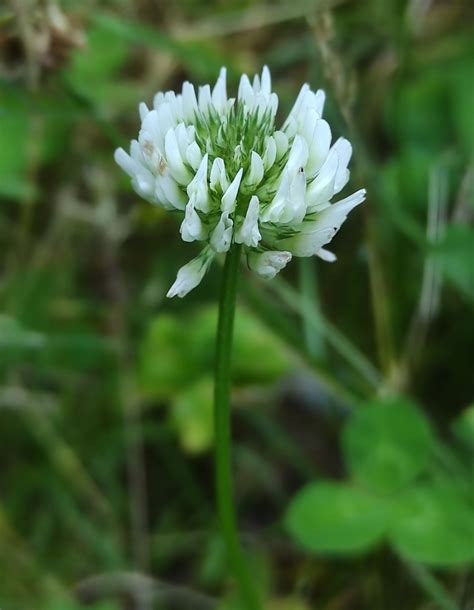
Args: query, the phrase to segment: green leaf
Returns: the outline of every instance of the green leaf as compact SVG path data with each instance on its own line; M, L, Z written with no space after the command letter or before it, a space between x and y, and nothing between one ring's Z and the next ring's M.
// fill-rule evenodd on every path
M433 438L429 424L423 415L413 404L402 398L394 398L372 402L354 413L343 432L342 439L343 449L348 468L354 478L372 490L382 493L391 493L413 481L425 468L430 456Z
M109 100L117 83L117 75L127 59L129 50L119 35L108 28L95 23L89 30L87 36L87 45L85 49L77 49L73 55L71 63L65 73L65 77L76 91L87 98L99 102Z
M276 379L289 370L291 364L289 356L283 345L274 334L265 327L259 319L244 309L237 308L235 321L234 342L232 362L232 372L234 384L241 385L270 382ZM212 367L214 359L214 352L215 336L217 325L217 310L214 306L203 309L197 313L190 324L191 328L189 354L204 365L205 371Z
M16 100L15 95L0 83L0 195L18 199L29 197L32 193L32 187L28 178L28 159L27 150L30 125L30 119L24 104L24 97Z
M409 81L404 82L387 101L387 128L391 133L392 137L398 141L400 146L404 146L409 142L418 142L425 150L438 151L449 142L452 136L449 122L446 118L446 107L449 101L450 93L450 82L441 78L438 70L425 71Z
M80 603L72 599L67 598L63 598L55 599L50 601L43 610L80 610L84 608L83 604ZM92 604L93 605L88 604L88 610L118 610L118 606L114 602L106 600L108 601L99 601Z
M384 501L369 494L362 490L338 482L317 482L304 487L293 499L286 514L286 526L293 538L305 549L316 552L350 553L364 551L379 542L385 533L387 522L387 507Z
M128 20L122 19L103 13L98 13L95 18L97 26L118 38L122 47L127 43L143 45L165 52L180 60L195 76L203 78L215 77L222 65L228 66L232 72L236 72L233 59L229 56L225 57L225 53L220 49L215 49L211 46L202 42L180 40L152 27Z
M212 444L214 432L213 417L213 382L212 377L205 377L189 387L178 395L172 406L172 419L177 429L183 449L190 453L200 453L208 449Z
M449 483L430 486L426 485L414 487L397 497L393 513L393 520L390 526L389 538L398 553L409 559L436 566L446 566L463 564L474 560L474 507L468 504L455 487Z
M468 446L474 449L474 404L472 404L461 413L452 424L452 431L456 437Z
M52 161L62 153L70 135L72 123L76 116L77 110L73 102L60 93L53 95L42 91L36 94L26 91L18 86L8 85L0 80L0 195L17 199L28 199L35 195L37 190L32 180L36 170L42 163Z
M466 224L452 224L447 227L442 240L435 248L435 253L436 259L440 267L446 278L468 298L474 300L474 229Z
M145 393L158 398L166 398L174 395L177 389L185 387L189 380L190 360L182 356L185 352L183 348L185 337L183 326L179 323L178 319L171 315L161 314L152 321L142 342L139 353L139 366L138 375L141 388Z
M452 75L451 102L453 107L452 116L459 139L468 154L472 154L474 150L474 122L472 119L472 110L474 106L474 79L471 78L474 71L474 56L471 52L467 57L465 61L459 63Z
M238 308L236 315L233 361L233 372L235 380L247 383L262 383L274 381L290 369L291 363L290 359L282 344L272 332L267 329L259 319L246 310Z
M141 386L145 393L160 398L171 397L207 375L213 370L217 319L217 308L213 306L201 308L184 319L162 313L151 324L145 335L140 349L139 366L139 377ZM281 342L255 317L244 310L238 309L236 313L233 361L233 380L235 385L240 386L256 383L267 383L273 381L290 369L291 361Z
M6 315L0 314L0 348L5 351L16 350L35 350L44 349L46 342L46 337L39 333L27 329L16 319Z
M127 59L128 53L127 47L121 44L121 37L111 29L95 23L89 30L87 34L87 44L85 49L81 49L75 52L72 63L69 68L74 79L80 79L83 84L100 82L103 79L110 80L121 68Z
M276 598L268 601L267 606L267 610L310 610L309 605L304 601L296 597L291 596L291 597L280 598Z

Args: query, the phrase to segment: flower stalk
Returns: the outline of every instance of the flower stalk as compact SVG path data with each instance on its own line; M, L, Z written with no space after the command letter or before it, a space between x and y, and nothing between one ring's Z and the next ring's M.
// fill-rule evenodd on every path
M215 432L215 467L217 508L219 521L229 563L240 588L240 594L246 610L261 610L259 598L251 578L240 543L237 528L232 480L231 453L231 419L230 414L231 370L233 335L238 275L242 248L241 244L233 244L226 255L222 282L216 343L215 366L214 418Z

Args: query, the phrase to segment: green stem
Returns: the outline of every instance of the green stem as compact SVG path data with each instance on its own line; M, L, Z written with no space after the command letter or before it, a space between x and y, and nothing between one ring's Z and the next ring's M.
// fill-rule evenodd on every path
M324 355L324 345L321 327L322 326L318 295L316 269L314 259L310 257L298 258L300 292L301 296L301 310L306 347L310 356L315 359L321 359Z
M430 571L420 564L407 562L407 565L412 575L419 585L425 592L438 606L439 610L460 610L460 609L456 602L451 597L444 587L435 577Z
M225 544L229 563L238 582L245 610L260 610L260 603L250 575L240 543L236 525L231 469L231 434L230 413L231 363L234 320L238 275L241 251L241 245L233 245L227 254L224 267L219 308L219 315L216 346L214 411L215 425L215 460L217 505L221 531Z

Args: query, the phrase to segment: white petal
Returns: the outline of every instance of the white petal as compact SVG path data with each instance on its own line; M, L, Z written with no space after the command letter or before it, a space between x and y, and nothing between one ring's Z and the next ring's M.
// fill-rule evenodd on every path
M176 280L169 290L167 294L169 298L176 296L182 298L197 286L198 286L212 262L214 256L210 248L207 247L195 258L181 268L178 272Z
M256 152L252 151L251 155L251 159L249 171L245 179L245 184L249 186L257 186L262 181L264 174L264 166L262 158Z
M266 95L262 93L256 93L255 96L255 102L252 111L262 117L265 115L263 114L270 112L271 117L274 118L278 108L278 96L274 93L269 94L271 95Z
M291 117L292 117L301 125L304 120L304 116L307 110L311 109L311 110L316 111L319 116L322 116L325 99L325 91L319 90L315 93L309 89L309 85L305 84L301 89L296 101L284 126L284 130L287 131L287 127Z
M238 100L243 101L250 111L252 110L255 102L255 94L248 77L245 73L241 77L238 90Z
M183 109L183 113L184 117L188 120L193 120L194 117L198 109L198 105L195 91L194 86L190 83L186 81L183 85L182 89Z
M303 100L305 97L307 92L311 90L308 84L304 84L301 88L294 105L290 112L289 116L285 124L286 126L286 123L289 119L291 117L295 117L299 114Z
M222 197L221 202L221 210L224 212L231 213L234 211L237 197L243 173L243 169L241 168L236 175L226 191Z
M210 107L212 102L210 86L208 84L203 86L199 87L198 94L198 101L199 111L207 113Z
M226 108L227 99L226 86L226 68L222 67L220 73L215 86L212 92L212 102L215 108L219 114L223 113Z
M134 177L141 168L138 162L133 159L123 148L116 149L114 154L114 158L116 162L130 177Z
M138 141L136 140L132 140L130 146L130 153L131 157L141 165L144 166L146 162L140 145Z
M186 167L183 162L179 148L175 130L170 128L166 134L165 139L165 149L166 159L168 163L171 174L176 181L183 185L188 184L192 178L190 171Z
M161 151L161 143L164 142L164 136L160 122L160 116L157 110L151 110L144 118L141 127L140 133L148 133L150 138L154 145L158 145ZM160 107L162 117L165 117L165 121L167 125L167 129L173 125L173 121L168 109L163 109Z
M287 164L288 171L293 172L297 171L301 167L305 167L308 157L308 147L306 142L304 138L300 135L296 135L290 152Z
M168 104L164 102L158 109L150 112L147 116L143 124L143 128L146 128L146 121L153 115L156 122L156 133L154 136L155 143L158 147L160 151L164 151L165 136L167 132L171 127L175 127L176 123L173 117Z
M165 100L165 96L164 92L159 92L154 96L153 101L153 107L156 111L162 103L163 104Z
M309 155L307 165L305 169L309 178L313 177L321 168L328 155L331 141L331 131L328 123L322 119L316 121L312 136L312 140L309 144Z
M138 195L146 199L151 200L155 203L161 201L155 197L155 179L151 172L139 162L120 148L115 151L114 158L117 163L132 179L132 187Z
M207 174L208 166L208 155L207 152L204 156L194 177L187 187L187 193L190 199L195 194L195 207L205 213L210 212L210 200L208 190Z
M320 116L322 116L326 97L325 92L320 89L316 92L315 96L315 100L314 107Z
M253 84L252 82L253 89L256 94L260 92L261 87L260 78L258 74L256 74L254 75Z
M343 138L339 138L335 143L333 147L337 151L339 159L339 165L335 180L334 191L336 193L340 192L347 183L348 182L350 173L347 168L349 162L352 155L352 147L349 141Z
M302 221L306 213L306 203L305 199L306 187L306 179L304 169L300 166L290 185L290 198L289 202L290 204L287 208L288 216L283 218L283 222L298 223Z
M276 145L275 140L272 136L268 136L266 140L266 145L263 157L263 161L265 169L268 170L272 167L275 162L276 158L277 149Z
M164 202L162 203L155 195L155 181L151 177L141 174L132 179L132 186L134 190L139 196L156 204L162 204L164 208L170 209L170 206L167 206Z
M186 160L186 154L189 143L194 140L194 128L191 129L187 128L183 122L181 122L176 126L175 132L176 138L181 159L185 162Z
M215 252L221 253L229 250L232 242L233 226L233 222L232 220L227 212L223 212L215 228L211 237L210 243Z
M321 219L330 217L331 214L333 218L337 214L345 214L344 220L348 213L355 207L360 204L365 200L366 196L366 189L360 189L341 200L332 204L329 208L327 208L321 212L320 217ZM332 207L333 212L330 212Z
M300 121L307 110L313 110L321 117L325 99L325 95L322 90L318 90L315 94L313 91L307 91L304 97L303 97L299 113L298 114Z
M314 108L307 108L302 114L302 118L300 122L300 132L307 142L309 147L314 137L314 133L316 126L316 122L321 118Z
M136 158L154 174L156 174L159 170L160 164L162 157L161 151L155 143L154 139L151 133L143 129L139 130L139 144L138 148L134 143L134 153L132 153L132 157ZM140 153L137 153L139 149Z
M270 95L271 91L271 77L270 72L266 64L263 68L262 72L261 81L261 92L266 95Z
M274 223L283 222L283 217L285 214L289 199L291 179L290 175L288 171L284 171L277 191L273 199L262 214L262 222L272 222Z
M156 181L160 186L170 204L177 209L184 210L186 205L187 199L185 194L179 187L176 181L171 176L167 168L157 177Z
M326 205L334 194L334 185L339 164L337 151L333 148L330 152L319 173L315 179L308 185L307 192L308 211L313 211Z
M183 121L183 115L182 96L177 94L173 91L167 91L165 94L165 101L168 105L171 113L176 124Z
M272 134L276 144L277 150L276 160L279 161L287 151L289 146L288 138L286 134L282 131L277 130Z
M263 222L286 223L298 223L302 221L306 213L306 200L305 196L306 190L306 180L303 168L300 166L296 172L290 173L287 168L284 172L280 185L274 198L262 215Z
M348 213L356 206L364 201L366 192L364 188L337 203L329 206L319 213L315 221L301 223L298 231L295 236L277 241L277 246L289 249L296 256L311 256L318 253L322 247L331 241L347 217Z
M291 140L296 134L298 130L298 124L294 116L290 115L283 126L283 130L289 140Z
M149 112L149 110L147 106L144 102L141 102L139 105L139 113L141 121L143 121Z
M195 209L195 194L190 199L186 207L185 216L180 227L180 231L183 241L190 242L197 240L202 240L206 238L207 232L198 214Z
M250 200L246 215L240 227L235 231L235 243L242 243L250 247L256 247L261 239L261 235L258 227L259 211L259 201L257 196L253 196Z
M292 237L276 241L277 247L287 248L297 257L307 257L315 255L323 246L331 241L335 234L335 230L331 227L321 227L320 229L316 229L310 233L306 233L300 232Z
M338 259L337 258L335 254L327 250L328 249L321 248L320 250L316 252L316 256L327 262L334 262Z
M224 162L222 158L217 157L214 161L211 168L210 177L210 186L212 190L216 191L218 185L223 194L226 191L230 184L226 173L225 166Z
M179 114L177 111L179 106L181 105L179 100L181 99L181 95L177 95L175 91L170 90L165 92L164 97L165 102L169 105L170 110L174 118L178 119L178 123L181 119L175 115Z
M257 273L261 277L265 279L271 279L291 261L292 255L289 251L266 251L264 252L249 252L247 256L247 260L249 268Z
M202 160L202 153L197 143L198 142L193 142L187 147L186 154L186 159L190 166L191 166L196 172Z

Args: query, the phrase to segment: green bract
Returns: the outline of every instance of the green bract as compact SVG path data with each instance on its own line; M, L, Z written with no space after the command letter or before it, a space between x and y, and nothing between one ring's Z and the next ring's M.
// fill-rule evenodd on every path
M133 189L148 201L183 215L180 231L182 240L206 242L199 256L179 270L176 280L167 296L183 296L199 284L216 254L227 252L233 243L243 244L249 267L264 278L273 278L295 256L318 256L331 262L336 257L322 247L331 241L352 208L364 201L366 191L360 190L339 202L331 203L333 196L341 191L349 179L348 165L352 152L351 144L341 137L331 146L331 129L322 117L325 95L322 90L314 92L304 84L287 119L279 130L275 123L279 97L271 91L270 71L265 67L260 78L257 74L252 84L246 74L241 77L237 98L227 98L226 69L222 69L213 90L207 85L198 88L198 94L189 82L184 83L180 95L171 91L156 94L151 111L144 103L140 104L141 127L138 139L131 142L130 154L119 148L115 154L116 162L131 176Z

